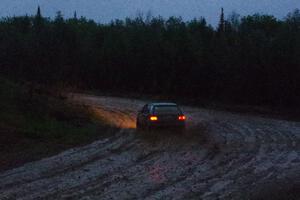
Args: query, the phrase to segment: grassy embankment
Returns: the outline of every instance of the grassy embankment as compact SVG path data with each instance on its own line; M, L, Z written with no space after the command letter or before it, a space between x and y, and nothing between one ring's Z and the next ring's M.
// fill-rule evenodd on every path
M86 144L112 131L112 128L104 124L98 119L93 118L88 108L82 106L74 105L60 98L52 96L42 90L32 89L32 87L22 86L6 79L0 78L0 167L0 171L21 165L27 162L39 159L43 157L53 155L65 149L80 145Z

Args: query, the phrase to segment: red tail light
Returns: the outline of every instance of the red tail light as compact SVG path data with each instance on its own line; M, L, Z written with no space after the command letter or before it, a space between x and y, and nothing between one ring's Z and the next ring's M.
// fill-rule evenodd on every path
M157 121L158 119L158 117L156 116L150 116L150 121Z
M178 118L178 120L182 121L186 120L186 116L182 115L181 114Z

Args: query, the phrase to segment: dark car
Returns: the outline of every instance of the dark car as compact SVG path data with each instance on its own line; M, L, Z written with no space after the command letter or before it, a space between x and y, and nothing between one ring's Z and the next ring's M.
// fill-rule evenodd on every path
M137 118L137 129L143 130L147 130L155 128L175 128L180 130L184 130L185 128L185 122L186 118L185 116L179 107L174 103L149 103L151 104L146 104L139 112Z

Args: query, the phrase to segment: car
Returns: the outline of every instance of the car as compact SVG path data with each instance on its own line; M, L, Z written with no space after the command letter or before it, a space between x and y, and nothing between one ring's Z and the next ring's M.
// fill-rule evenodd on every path
M157 128L169 128L167 129L174 128L181 131L185 130L185 125L186 117L178 106L177 104L173 103L164 102L162 103L151 103L144 105L142 109L138 112L136 123L136 126L138 130L149 130Z

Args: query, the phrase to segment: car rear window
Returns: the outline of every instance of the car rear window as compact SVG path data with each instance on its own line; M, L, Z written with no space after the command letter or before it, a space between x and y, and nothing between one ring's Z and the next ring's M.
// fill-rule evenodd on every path
M176 106L155 106L154 109L154 113L157 114L179 114L180 112L179 108Z

